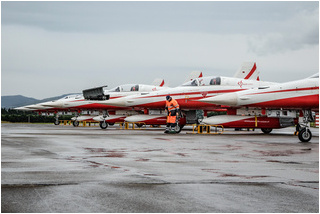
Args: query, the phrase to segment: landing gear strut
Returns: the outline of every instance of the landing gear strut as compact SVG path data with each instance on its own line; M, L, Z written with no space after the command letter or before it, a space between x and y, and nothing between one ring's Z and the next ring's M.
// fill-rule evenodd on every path
M59 117L58 113L57 113L55 118L54 125L59 125L60 124Z
M108 124L105 119L108 117L109 117L108 111L103 111L103 121L100 122L100 128L102 129L106 129L108 126Z
M79 113L76 113L75 117L76 115L76 117L74 121L73 120L73 125L74 127L78 127L79 125L79 121L77 119L79 115Z
M106 129L108 126L108 122L107 124L105 120L104 120L100 122L100 128L102 129Z
M311 122L314 121L311 110L303 110L303 122L298 124L296 128L298 132L299 129L299 133L298 136L300 141L303 142L309 142L311 140L312 136L312 134L310 130L308 125L310 121Z

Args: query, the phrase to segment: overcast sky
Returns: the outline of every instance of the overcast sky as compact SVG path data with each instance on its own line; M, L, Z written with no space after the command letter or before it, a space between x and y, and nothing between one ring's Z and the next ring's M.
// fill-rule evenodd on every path
M256 61L260 74L261 80L283 82L304 78L319 72L319 2L149 2L9 2L1 1L1 96L18 94L39 99L55 96L67 93L80 92L84 89L108 84L110 88L121 84L130 83L151 84L155 78L163 78L172 87L180 85L192 70L201 70L205 76L213 75L233 76L243 61Z

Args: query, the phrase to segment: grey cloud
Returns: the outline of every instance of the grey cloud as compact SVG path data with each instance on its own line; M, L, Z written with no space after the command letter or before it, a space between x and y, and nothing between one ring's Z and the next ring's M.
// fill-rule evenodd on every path
M251 36L248 42L249 50L259 55L265 55L284 52L291 50L296 50L304 48L307 46L315 45L319 45L319 8L314 8L312 11L306 10L301 11L294 16L289 19L283 21L279 21L275 27L275 30L263 35L259 34Z
M279 76L277 81L295 80L298 75L312 74L319 67L318 32L318 2L10 2L2 1L2 27L2 51L2 94L21 94L41 98L72 92L79 92L83 89L107 84L109 87L130 82L150 84L154 78L163 78L173 86L179 85L192 70L202 70L205 75L215 75L232 76L243 61L257 61L258 67L262 72L262 80L274 81L274 71L284 71L294 75Z
M315 2L212 2L2 2L2 24L26 25L30 26L37 27L51 31L68 32L120 32L127 31L132 32L141 31L148 32L153 31L196 32L206 32L223 34L226 33L238 33L267 32L273 28L273 22L291 16L304 7L306 11L319 6ZM260 23L264 23L263 27Z

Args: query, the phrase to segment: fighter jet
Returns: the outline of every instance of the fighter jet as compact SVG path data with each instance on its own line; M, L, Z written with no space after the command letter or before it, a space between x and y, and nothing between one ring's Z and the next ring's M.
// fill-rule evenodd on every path
M177 132L180 132L182 127L187 123L198 123L197 112L200 109L205 111L205 117L207 111L217 110L217 108L208 103L200 102L199 100L206 97L217 96L215 95L226 93L240 91L259 86L268 86L275 83L267 82L257 81L259 75L257 70L256 63L244 63L236 74L237 76L242 75L243 78L229 77L219 77L213 76L196 78L177 87L155 92L152 92L141 95L128 96L111 100L101 101L100 104L123 107L130 107L136 109L140 109L143 114L126 117L125 121L130 122L149 124L165 124L166 115L164 114L165 98L168 94L176 100L177 100L184 114L181 118L177 127Z
M223 94L218 96L201 99L200 101L213 104L214 106L218 105L229 106L228 109L235 114L232 115L216 116L205 119L202 122L206 124L215 125L222 125L225 127L237 127L262 128L262 131L269 133L276 128L281 128L291 126L297 124L297 128L299 139L303 142L308 142L312 138L312 134L309 128L308 123L314 120L312 115L312 111L319 112L319 74L314 75L305 79L272 85L265 87L260 87L249 90L239 92ZM302 116L299 119L298 115Z
M44 112L52 112L56 114L56 119L54 123L55 125L59 125L58 116L59 118L59 112L76 112L77 116L72 119L74 120L73 125L78 126L80 121L92 121L93 117L98 115L88 116L80 116L80 113L85 110L100 110L106 108L106 105L102 105L97 103L93 103L89 102L93 91L94 91L95 95L94 99L100 98L103 99L112 99L135 94L142 94L151 91L163 90L167 88L163 79L155 79L153 83L157 85L132 84L128 84L120 85L114 88L108 90L105 85L97 88L84 90L84 92L87 92L87 98L85 93L81 94L75 94L69 95L57 100L31 105L15 108L17 110L31 111ZM125 110L129 108L110 106L107 108L110 109L112 114L112 110ZM107 119L111 120L117 118L121 118L118 116L112 116ZM97 94L96 94L98 90L100 92Z

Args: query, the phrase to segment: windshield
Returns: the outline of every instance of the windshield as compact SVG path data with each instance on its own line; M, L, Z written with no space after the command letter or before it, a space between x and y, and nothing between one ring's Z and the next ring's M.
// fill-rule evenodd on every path
M210 85L220 85L221 83L221 78L219 77L214 77L216 78L212 78L210 81Z
M75 99L83 99L84 98L83 95L77 95L76 94Z
M126 92L135 91L139 91L139 85L135 84L124 84L126 85L121 85L106 91L107 92Z
M121 90L120 86L118 86L109 90L106 90L106 92L120 92Z
M196 78L196 79L189 81L183 84L182 86L202 86L217 85L221 85L221 77L218 77L210 76L208 77Z
M80 97L83 95L79 94L71 94L73 95L69 95L64 97L58 100L63 100L73 98L79 99L76 97Z
M135 85L131 87L130 91L139 91L139 85Z
M182 86L198 86L199 84L198 80L196 79L189 81L183 84Z

